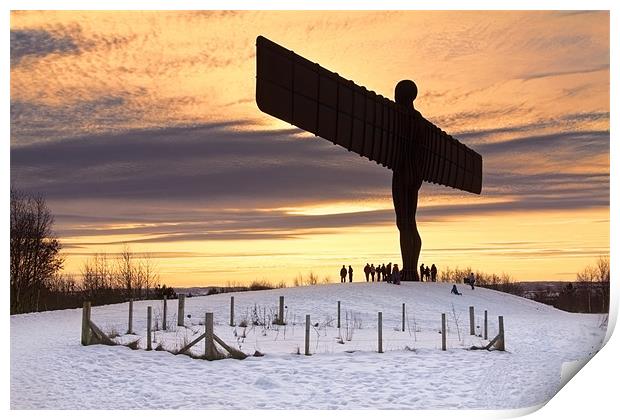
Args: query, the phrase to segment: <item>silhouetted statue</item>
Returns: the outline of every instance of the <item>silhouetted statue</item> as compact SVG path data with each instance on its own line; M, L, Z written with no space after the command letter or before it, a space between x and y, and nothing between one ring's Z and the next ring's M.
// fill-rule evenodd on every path
M393 170L392 190L397 226L400 232L400 245L403 262L401 280L419 280L416 268L422 244L415 219L419 189L423 181L437 183L480 195L482 184L482 157L444 132L424 118L412 105L419 91L413 81L405 80L398 83L395 90L395 103L311 62L289 50L259 35L257 39L257 71L256 102L262 111L333 142Z

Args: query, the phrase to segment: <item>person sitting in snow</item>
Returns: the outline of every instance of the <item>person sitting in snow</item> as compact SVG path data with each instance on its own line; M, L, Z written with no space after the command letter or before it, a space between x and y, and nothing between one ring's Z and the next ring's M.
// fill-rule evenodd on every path
M463 295L460 293L459 293L456 285L453 285L451 292L451 294L459 295Z

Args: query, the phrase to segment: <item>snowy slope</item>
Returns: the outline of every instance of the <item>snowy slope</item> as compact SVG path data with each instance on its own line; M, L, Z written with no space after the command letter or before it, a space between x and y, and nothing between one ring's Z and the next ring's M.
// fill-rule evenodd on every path
M46 408L50 409L225 408L331 409L388 408L392 409L457 408L522 408L545 402L558 391L562 363L592 356L599 348L604 335L598 315L571 314L528 300L481 288L472 291L461 285L462 296L450 295L451 284L411 283L401 285L356 283L326 285L234 294L237 325L245 319L250 325L246 328L228 326L230 293L186 299L186 328L175 326L177 301L168 301L168 332L154 332L155 344L174 351L203 332L204 312L215 312L215 333L228 343L251 355L258 349L265 357L249 357L242 361L230 359L210 362L162 351L145 352L146 307L152 305L157 324L161 327L162 301L143 301L134 303L134 330L141 338L138 351L121 346L80 346L81 309L11 316L11 408L18 409ZM489 339L497 333L497 315L504 315L507 352L470 351L468 347L488 342L469 333L468 306L475 306L477 333L481 333L483 310L489 311ZM106 332L127 330L127 303L92 308L92 320ZM279 295L285 296L287 326L252 326L252 318L268 319L275 314ZM304 320L307 313L316 325L311 332L311 357L297 354L298 347L303 354ZM377 312L383 311L384 354L377 354ZM441 351L441 312L446 313L448 324L448 351ZM342 301L342 329L336 329L336 301ZM405 333L401 331L402 302L407 308ZM202 341L191 350L196 356L205 350ZM125 334L116 340L127 342L139 337ZM347 315L350 334L346 337Z

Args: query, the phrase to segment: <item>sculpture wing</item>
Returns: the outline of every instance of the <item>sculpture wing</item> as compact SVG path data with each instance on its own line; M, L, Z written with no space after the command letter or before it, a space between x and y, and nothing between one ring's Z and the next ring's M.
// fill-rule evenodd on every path
M482 184L482 156L463 144L427 120L420 116L421 121L416 122L420 125L415 137L418 144L418 149L422 155L420 160L422 164L422 179L427 182L435 183L477 194L481 194Z
M398 168L403 158L403 145L408 141L415 141L415 151L422 154L415 160L422 163L424 180L480 194L482 165L480 155L460 143L437 128L418 113L412 113L394 102L334 73L259 35L257 39L257 66L256 99L259 109L264 112L332 142L391 169Z

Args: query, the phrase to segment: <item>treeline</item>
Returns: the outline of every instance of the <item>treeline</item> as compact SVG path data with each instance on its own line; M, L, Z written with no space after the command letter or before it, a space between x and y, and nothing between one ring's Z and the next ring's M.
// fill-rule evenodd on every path
M476 286L488 288L527 298L556 307L556 308L571 312L592 313L608 313L610 296L610 261L609 256L600 256L595 263L586 267L580 272L576 274L576 281L564 284L561 288L545 290L532 293L524 287L525 282L517 282L510 275L502 273L501 275L484 273L479 271L474 271L469 267L462 269L458 268L452 269L448 267L438 274L439 281L454 283L463 283L464 278L473 272Z
M523 287L509 275L504 273L498 275L494 273L489 274L476 270L475 272L470 266L463 269L446 267L447 268L440 272L438 277L440 282L459 283L463 283L465 278L474 272L475 286L479 286L503 292L521 296L523 292Z
M90 300L93 305L116 303L130 299L163 298L164 295L172 298L176 296L172 288L158 284L159 277L156 268L148 254L134 254L127 246L117 255L111 257L106 254L97 254L85 262L79 276L60 274L65 260L60 253L62 246L53 231L54 218L42 197L30 195L11 188L10 195L10 314L81 307L84 300Z
M594 265L589 265L577 274L575 284L571 283L566 284L552 304L556 307L560 309L572 312L595 313L609 313L610 291L610 260L609 256L600 256Z
M39 310L61 309L81 306L84 300L90 301L92 305L112 304L126 301L131 298L135 300L146 299L161 299L165 296L169 298L176 298L176 294L173 288L159 284L159 276L155 266L149 254L135 254L126 245L121 253L110 256L105 253L96 254L83 263L80 276L70 275L57 276L54 280L47 299L43 303L47 306Z

